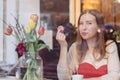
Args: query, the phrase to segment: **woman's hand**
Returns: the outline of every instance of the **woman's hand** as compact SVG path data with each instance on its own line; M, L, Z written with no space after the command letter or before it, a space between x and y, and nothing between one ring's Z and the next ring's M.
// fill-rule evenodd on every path
M68 52L67 48L68 50L68 45L66 39L66 37L64 33L64 27L62 26L58 26L58 30L56 36L56 40L59 42L60 46L60 57L58 62L58 66L59 64L63 69L68 71L68 64L67 61L68 63L67 58L67 50ZM64 64L64 65L63 66L63 64ZM59 72L58 71L58 73L59 73ZM61 72L60 73L61 75ZM62 77L62 79L63 79L63 78Z
M59 42L60 46L67 46L68 44L67 45L66 37L64 33L64 27L62 26L58 26L57 31L58 29L56 36L56 40Z

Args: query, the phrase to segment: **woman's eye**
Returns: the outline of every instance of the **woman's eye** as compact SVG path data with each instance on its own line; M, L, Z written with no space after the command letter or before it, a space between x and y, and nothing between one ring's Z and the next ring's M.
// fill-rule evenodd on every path
M88 22L85 24L90 25L92 24L92 22Z
M80 24L79 22L79 25L83 25L82 21Z
M90 24L89 25L93 23L89 22L86 24Z

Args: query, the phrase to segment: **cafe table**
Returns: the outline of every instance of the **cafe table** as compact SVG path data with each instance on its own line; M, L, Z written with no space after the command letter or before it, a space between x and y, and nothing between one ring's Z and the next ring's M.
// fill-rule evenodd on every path
M14 76L7 76L5 77L0 77L0 80L21 80L19 79L18 79ZM53 79L48 79L44 78L43 80L51 80Z

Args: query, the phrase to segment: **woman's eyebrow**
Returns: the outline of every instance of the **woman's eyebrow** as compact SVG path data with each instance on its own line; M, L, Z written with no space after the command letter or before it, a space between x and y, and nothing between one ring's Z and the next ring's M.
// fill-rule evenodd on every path
M94 20L88 20L86 21L85 22L94 22ZM84 21L80 21L80 22L84 22Z

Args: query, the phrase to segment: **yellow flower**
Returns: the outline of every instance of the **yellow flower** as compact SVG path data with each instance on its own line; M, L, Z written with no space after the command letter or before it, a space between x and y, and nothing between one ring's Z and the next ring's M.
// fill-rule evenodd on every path
M25 30L26 33L30 33L31 29L30 27L27 27Z
M36 24L31 18L29 21L29 26L31 29L35 29L36 25Z
M38 15L37 14L33 14L30 16L30 20L31 19L35 22L39 21L38 20Z

